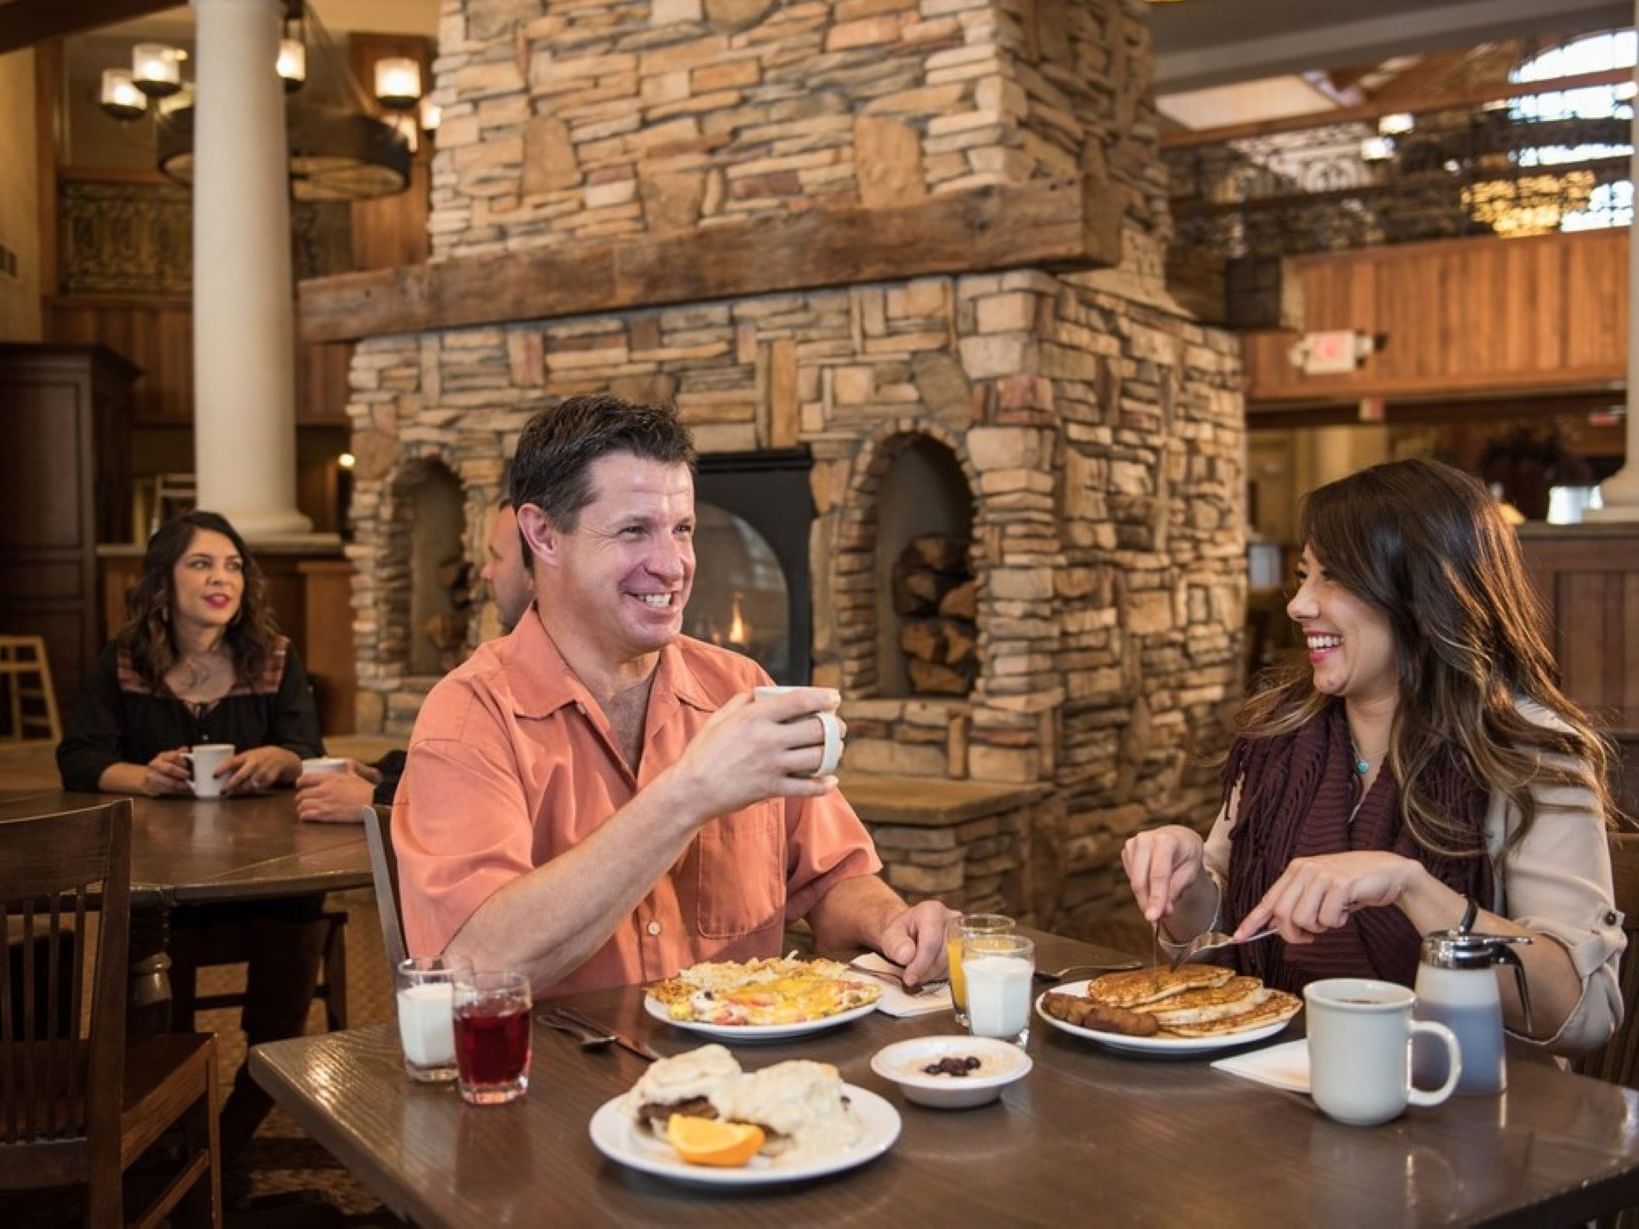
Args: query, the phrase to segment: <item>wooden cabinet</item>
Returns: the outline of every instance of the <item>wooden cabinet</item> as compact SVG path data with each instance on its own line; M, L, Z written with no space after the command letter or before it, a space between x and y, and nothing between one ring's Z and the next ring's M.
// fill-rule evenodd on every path
M0 343L0 427L5 433L0 452L0 632L44 636L60 703L71 701L104 640L97 614L97 542L130 539L130 424L132 389L140 370L106 347Z

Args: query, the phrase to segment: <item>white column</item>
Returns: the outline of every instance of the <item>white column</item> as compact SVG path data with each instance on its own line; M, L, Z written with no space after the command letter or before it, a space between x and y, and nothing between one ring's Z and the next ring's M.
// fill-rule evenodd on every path
M1622 469L1600 485L1603 509L1587 511L1585 520L1639 521L1639 242L1634 241L1639 228L1630 224L1625 428L1626 460ZM1636 191L1635 206L1639 208L1639 95L1634 98L1634 118L1629 131L1634 151L1630 161L1630 178ZM1635 24L1639 26L1639 0L1635 2ZM1639 86L1639 65L1635 66L1635 83Z
M275 70L282 11L280 0L193 0L197 15L193 224L195 459L199 506L225 515L248 540L306 534L312 526L295 505L294 320L285 94Z

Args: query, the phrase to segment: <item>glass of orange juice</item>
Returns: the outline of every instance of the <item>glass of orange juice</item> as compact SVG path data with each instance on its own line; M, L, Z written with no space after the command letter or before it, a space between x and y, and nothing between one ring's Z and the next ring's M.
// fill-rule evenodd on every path
M1007 935L1014 931L1016 924L1015 919L999 914L962 914L951 918L946 928L947 960L956 1021L965 1028L968 1024L965 981L962 969L963 942L973 940L980 940L987 936Z

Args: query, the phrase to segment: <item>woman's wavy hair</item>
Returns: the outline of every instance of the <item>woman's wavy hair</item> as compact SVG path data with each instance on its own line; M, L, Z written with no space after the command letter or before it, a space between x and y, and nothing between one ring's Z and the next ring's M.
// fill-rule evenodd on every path
M1515 534L1479 481L1445 464L1409 459L1375 466L1319 488L1304 499L1299 534L1332 580L1388 617L1397 648L1400 699L1391 731L1388 765L1400 785L1404 820L1421 847L1450 857L1478 854L1484 837L1435 805L1429 787L1441 747L1452 747L1480 787L1507 795L1523 818L1509 842L1520 840L1543 811L1570 808L1537 800L1531 787L1580 787L1590 790L1608 823L1614 812L1606 783L1610 754L1581 709L1558 689L1555 665L1542 635L1539 600L1527 580ZM1268 738L1294 731L1321 713L1332 698L1316 691L1307 662L1244 705L1236 721L1240 734ZM1518 711L1521 698L1543 705L1563 723L1563 728L1542 727Z
M127 621L117 636L119 647L127 652L137 673L156 693L167 691L163 678L179 657L174 635L174 567L187 552L197 532L212 531L229 538L242 561L243 592L238 613L226 631L225 642L233 661L237 682L249 685L259 678L273 654L279 632L267 598L265 579L241 536L227 520L216 513L195 510L171 520L154 533L148 542L139 579L127 596Z

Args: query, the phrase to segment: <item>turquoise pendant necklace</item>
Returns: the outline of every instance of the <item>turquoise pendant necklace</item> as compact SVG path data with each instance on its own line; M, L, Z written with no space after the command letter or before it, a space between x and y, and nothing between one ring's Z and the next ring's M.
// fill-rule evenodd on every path
M1370 772L1370 762L1361 755L1351 737L1351 751L1355 758L1353 766L1355 772L1363 777Z

